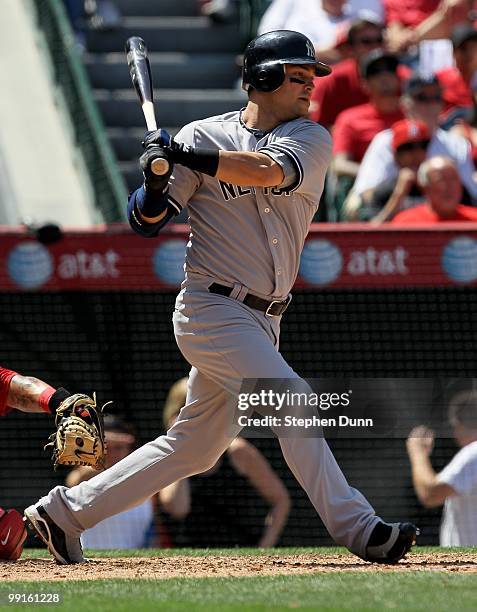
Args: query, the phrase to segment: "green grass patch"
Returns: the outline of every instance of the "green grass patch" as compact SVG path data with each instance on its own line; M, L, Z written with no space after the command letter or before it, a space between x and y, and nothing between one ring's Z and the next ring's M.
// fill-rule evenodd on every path
M108 611L119 612L146 612L158 610L168 612L260 612L289 610L360 611L402 610L408 612L445 612L455 610L464 612L477 609L477 574L448 573L443 571L375 572L371 565L367 572L344 572L229 578L128 579L118 579L58 582L54 581L0 583L0 603L5 604L9 593L60 593L62 603L56 605L0 605L0 610L49 609L70 612ZM306 553L335 554L346 549L335 548L283 548L271 550L245 549L196 549L112 551L94 551L94 557L120 557L192 555L196 556L215 555L284 555ZM471 548L444 549L433 547L416 548L412 555L417 557L421 553L444 552L476 552ZM31 549L24 552L25 557L41 558L49 555L44 550ZM77 574L82 575L80 565Z
M435 612L457 609L461 612L476 609L475 575L451 575L431 572L407 573L348 573L242 578L200 578L161 580L101 580L90 582L55 583L51 582L14 584L0 587L0 596L5 601L5 594L14 590L35 593L60 593L63 603L53 606L41 606L69 612L81 611L148 612L154 610L173 612L241 612L292 610L349 611L396 610ZM38 605L0 606L4 609L38 609Z

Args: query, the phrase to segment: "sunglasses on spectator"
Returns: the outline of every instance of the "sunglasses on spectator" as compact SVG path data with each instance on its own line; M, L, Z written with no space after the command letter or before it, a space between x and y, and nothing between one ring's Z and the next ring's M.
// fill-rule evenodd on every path
M367 46L383 43L383 39L384 40L382 36L379 36L375 37L365 37L355 40L355 44L361 44Z
M415 101L424 103L429 102L427 103L438 102L442 102L442 96L439 94L434 95L434 96L422 94L423 93L420 93L412 95L412 97Z
M429 144L429 141L425 140L427 141L420 141L404 143L397 148L397 152L408 152L416 150L426 150Z

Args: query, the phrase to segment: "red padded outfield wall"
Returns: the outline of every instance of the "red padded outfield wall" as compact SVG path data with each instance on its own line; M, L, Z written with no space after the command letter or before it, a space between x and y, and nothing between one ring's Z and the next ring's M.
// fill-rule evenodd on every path
M0 227L0 291L126 290L168 290L178 286L183 276L183 263L188 234L187 226L171 226L155 239L145 239L135 235L127 226L122 225L100 226L88 231L66 230L61 240L51 245L42 245L21 228ZM303 250L297 288L368 288L477 285L477 224L445 224L434 229L415 227L397 230L391 226L374 230L368 225L345 225L341 224L313 225Z

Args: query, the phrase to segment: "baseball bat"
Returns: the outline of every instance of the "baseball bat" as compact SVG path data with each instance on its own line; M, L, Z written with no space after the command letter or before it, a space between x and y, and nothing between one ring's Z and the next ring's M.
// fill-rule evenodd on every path
M139 99L145 119L148 131L153 131L157 130L157 124L154 111L152 78L149 60L145 43L143 39L136 36L128 38L125 47L127 61L132 82ZM151 169L154 174L161 176L165 174L169 171L169 163L167 159L158 157L151 162Z

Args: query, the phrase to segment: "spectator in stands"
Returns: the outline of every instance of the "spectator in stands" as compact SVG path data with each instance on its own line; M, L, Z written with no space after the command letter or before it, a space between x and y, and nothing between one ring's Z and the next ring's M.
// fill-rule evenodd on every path
M155 508L155 501L151 498L137 506L113 516L84 531L81 537L82 547L95 550L104 549L128 549L149 547L154 544L155 532L154 524ZM135 449L136 439L134 428L119 417L108 415L105 419L105 437L107 446L106 469L122 460ZM71 471L66 478L66 486L72 487L95 476L98 472L90 467L78 467Z
M298 31L308 36L315 45L316 51L322 61L328 61L328 56L324 54L324 50L334 46L340 27L365 10L367 14L378 20L383 18L383 10L380 0L322 0L274 0L264 15L258 27L258 33L260 34L275 30L286 29Z
M459 26L453 30L451 38L453 46L454 52L455 67L445 69L436 73L443 91L443 99L445 104L444 111L447 115L450 113L458 116L462 116L462 109L467 109L471 107L473 103L472 88L477 86L477 31L471 24L465 24Z
M426 197L426 201L422 204L401 212L394 217L392 223L401 225L414 224L432 224L444 222L465 221L477 222L477 207L461 205L462 191L462 186L456 166L449 158L438 156L425 160L419 168L417 180Z
M360 70L364 85L369 95L369 102L343 111L337 118L333 131L333 148L334 158L332 168L334 173L339 177L343 175L355 178L358 172L360 163L370 143L376 134L389 127L404 117L400 107L400 82L397 73L398 61L396 57L378 48L361 58L360 65Z
M213 22L221 24L231 23L237 19L238 13L238 5L240 0L199 0L199 5L201 14L210 18Z
M121 13L113 0L63 0L64 5L72 27L75 33L76 44L78 51L83 52L86 48L86 31L87 27L98 30L111 30L120 27L122 19Z
M385 180L380 184L364 193L358 198L358 209L346 220L370 221L376 225L390 220L399 212L413 207L424 202L425 196L417 181L418 169L425 158L430 139L430 134L425 122L404 119L394 124L392 128L392 146L395 162L399 170L397 177Z
M450 37L452 30L456 25L471 21L471 11L474 0L413 0L407 3L400 0L384 0L389 49L396 53L403 53L424 40L445 39Z
M434 471L430 459L434 442L434 432L423 425L412 430L407 441L407 451L411 463L413 484L417 497L424 506L430 508L444 505L444 509L440 532L440 546L477 546L477 391L471 390L459 393L452 401L449 410L449 419L453 429L454 438L461 449L444 469L438 473Z
M215 466L203 474L177 481L159 492L160 507L175 521L165 520L174 544L203 547L222 545L233 545L271 547L275 545L286 523L290 507L290 498L286 488L263 455L251 444L243 438L236 438ZM163 415L164 424L167 429L174 423L186 401L187 379L183 377L172 386L167 397ZM247 518L247 498L257 506L257 495L271 507L262 525L251 525ZM178 532L180 537L175 537L174 532Z
M316 80L310 107L310 118L314 121L318 122L329 128L333 125L338 115L346 109L369 102L369 94L362 81L359 69L359 63L364 56L374 50L384 48L384 25L370 17L354 19L350 25L347 35L348 46L352 57L336 64L330 76ZM397 70L401 81L409 77L411 71L404 66L400 65Z
M442 98L440 85L435 75L427 76L415 72L405 85L405 93L402 99L403 110L407 118L422 121L426 124L431 134L431 139L427 152L427 157L440 156L448 157L456 163L461 180L471 199L465 198L467 203L472 200L477 201L477 183L474 178L475 169L473 165L468 142L463 138L455 134L451 134L438 127L439 118L442 108ZM373 139L363 159L355 182L345 204L345 209L353 211L357 208L356 201L357 197L388 179L396 178L399 170L395 160L392 148L392 130L384 130Z
M471 108L467 110L467 111L463 118L458 121L450 131L451 132L467 139L471 147L471 153L475 168L477 168L477 78L474 78L472 85L472 90L473 104Z

